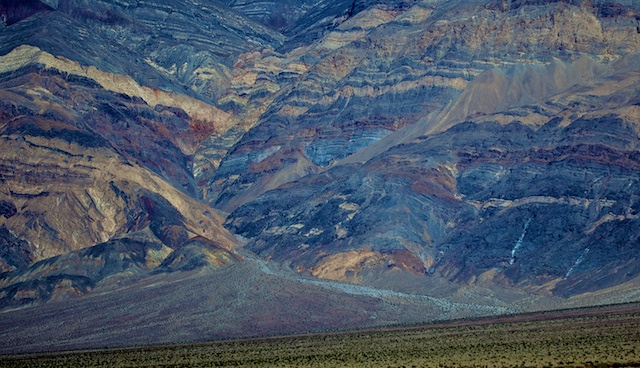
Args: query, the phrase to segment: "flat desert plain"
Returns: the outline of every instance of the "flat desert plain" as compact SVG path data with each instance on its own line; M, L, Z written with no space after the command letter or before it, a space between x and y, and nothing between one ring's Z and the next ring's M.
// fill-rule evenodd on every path
M63 352L0 357L0 367L640 367L640 303L626 304L468 320L461 320L422 326L406 326L388 329L259 339L215 342L198 344L146 347L112 350Z

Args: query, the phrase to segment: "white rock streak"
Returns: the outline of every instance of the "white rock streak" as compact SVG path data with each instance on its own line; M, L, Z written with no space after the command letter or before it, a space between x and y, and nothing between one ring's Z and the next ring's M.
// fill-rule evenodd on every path
M510 265L514 264L515 260L515 255L517 251L522 245L522 243L526 234L526 232L530 224L531 220L531 218L530 218L525 222L523 230L520 237L516 242L511 252L511 258L509 262Z
M575 267L582 263L582 262L587 254L588 254L590 250L589 248L585 248L585 249L578 259L574 262L574 264L570 267L565 276L565 278L569 277Z

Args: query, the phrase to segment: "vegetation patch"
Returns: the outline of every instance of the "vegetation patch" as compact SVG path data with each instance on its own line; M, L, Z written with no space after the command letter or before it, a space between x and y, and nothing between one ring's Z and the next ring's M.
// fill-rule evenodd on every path
M253 367L640 367L640 304L631 304L589 309L452 322L436 325L388 330L284 337L255 340L230 341L205 344L62 353L5 357L0 360L0 367Z

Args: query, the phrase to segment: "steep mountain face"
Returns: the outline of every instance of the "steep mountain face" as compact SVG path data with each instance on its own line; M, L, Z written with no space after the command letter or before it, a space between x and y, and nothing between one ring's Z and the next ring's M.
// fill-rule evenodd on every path
M222 217L196 200L198 191L191 173L190 157L203 139L228 129L228 113L186 94L172 93L141 85L127 75L112 73L59 56L55 56L34 46L23 44L0 59L2 161L0 168L2 215L2 302L3 306L12 306L89 292L99 283L119 278L135 280L163 265L164 259L181 258L186 246L199 248L190 252L214 266L233 262L237 259L232 250L239 242L221 226ZM180 270L179 260L169 265ZM204 242L192 242L193 238L203 238Z
M0 296L2 307L16 307L124 286L158 272L176 272L231 264L241 259L233 249L240 243L220 224L225 220L214 210L198 202L200 190L193 174L193 158L203 140L218 138L239 123L232 110L223 111L215 102L229 88L230 70L239 54L260 47L277 48L285 38L215 2L182 2L178 3L101 1L33 2L3 2L0 7L2 21L0 73L2 156L1 174L2 277Z
M84 65L92 65L103 71L129 75L141 85L177 91L193 90L213 99L220 87L226 87L224 80L229 67L234 63L238 54L254 49L257 44L263 47L279 47L285 37L232 12L215 1L165 3L154 1L92 1L75 0L63 2L50 1L7 2L0 10L5 26L10 25L11 29L2 35L2 50L3 55L23 43L38 47L57 56L63 56Z
M251 240L247 247L267 259L312 276L418 291L428 290L429 278L443 277L449 280L568 296L618 285L636 277L637 232L632 230L636 215L637 86L637 69L632 61L639 45L636 8L613 2L464 2L378 3L346 19L317 41L271 58L281 66L292 55L306 61L307 70L272 101L255 126L231 150L212 179L211 204L232 213L226 222L231 230ZM388 283L397 272L425 276L413 285ZM624 157L624 162L603 155Z
M263 257L289 264L296 270L325 278L359 282L379 279L379 273L408 272L433 277L440 276L465 283L516 285L523 288L551 290L567 295L614 286L637 276L638 208L638 92L639 68L627 58L612 64L588 85L579 85L535 104L516 107L493 114L479 113L441 133L425 135L394 147L362 164L347 162L268 192L233 212L226 220L231 230L253 240L247 246ZM522 88L521 75L509 70L492 70L482 76L461 95L460 100L469 99L469 91L485 91L482 98L499 82L497 93L512 97L509 88ZM580 60L574 64L521 71L529 78L561 71L565 77L581 69L598 69L595 65ZM428 129L430 121L425 119L424 128Z
M266 191L326 167L390 135L397 141L400 135L391 133L414 124L430 114L442 113L435 123L445 128L473 113L487 113L541 100L576 84L588 83L597 71L586 67L565 75L561 66L550 75L535 72L535 66L542 67L551 62L574 62L587 55L597 62L614 60L638 49L637 11L631 8L615 19L599 16L598 8L564 2L525 4L506 11L482 1L457 2L377 3L346 19L335 18L342 23L320 39L282 54L277 52L252 55L252 60L243 59L245 76L254 71L255 79L245 80L249 84L262 78L271 81L275 95L252 129L244 135L228 154L210 180L205 198L216 207L230 211ZM516 65L528 65L520 80L510 85L499 84L521 69ZM505 75L483 74L484 71L511 67ZM293 81L281 80L283 73L289 79L292 72L300 76ZM476 83L466 86L481 76L488 84ZM421 126L425 133L434 128Z
M228 220L232 230L252 239L248 247L264 258L291 264L296 270L324 278L360 282L387 273L408 272L425 276L425 284L432 277L440 276L465 283L517 285L526 289L547 289L569 295L613 286L637 277L638 207L637 155L638 135L637 123L608 113L602 116L570 120L566 127L554 125L535 130L517 121L502 125L498 123L461 124L441 134L394 148L363 166L343 165L270 192L233 212ZM634 108L634 121L639 112Z
M60 348L185 341L198 337L217 338L370 326L635 300L639 284L640 165L640 5L622 0L368 0L287 2L240 0L176 1L4 1L0 10L0 309L11 310L32 307L69 322L77 312L92 343L66 338L53 345ZM0 336L13 350L32 337L40 322L27 323L29 310L0 313L13 326ZM96 301L112 319L122 318L123 303L132 317L112 328L81 311ZM55 331L23 347L37 351L59 331ZM157 310L138 301L151 299Z

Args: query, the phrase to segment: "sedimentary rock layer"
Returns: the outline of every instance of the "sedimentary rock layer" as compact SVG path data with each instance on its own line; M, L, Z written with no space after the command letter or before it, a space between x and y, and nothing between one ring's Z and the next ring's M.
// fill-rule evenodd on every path
M361 282L400 270L429 278L444 277L451 280L546 291L566 295L612 286L638 276L636 253L638 210L638 113L637 68L623 70L619 64L621 72L599 79L590 87L577 87L539 104L511 109L497 114L481 116L437 134L424 136L392 148L363 164L346 163L268 192L233 212L226 222L231 230L252 240L247 246L263 257L287 264L300 272L332 279Z
M245 134L221 161L220 168L208 181L206 197L211 204L227 211L251 200L258 194L307 173L326 167L386 137L403 128L421 122L423 133L448 127L474 114L493 112L540 101L575 85L587 83L600 72L597 65L609 63L640 49L640 36L636 28L636 9L627 7L614 19L605 15L606 5L590 6L568 2L533 3L505 9L481 2L451 2L379 3L343 18L335 18L339 24L313 42L282 53L274 52L254 54L240 65L248 76L253 71L255 77L245 79L242 89L229 95L250 105L252 89L260 96L272 90L273 99L264 99L269 105L251 125L256 125ZM261 170L252 169L252 156L261 157L277 150L277 158L261 162ZM283 66L300 65L293 73L300 76L289 82L292 73ZM437 116L424 123L429 114Z

